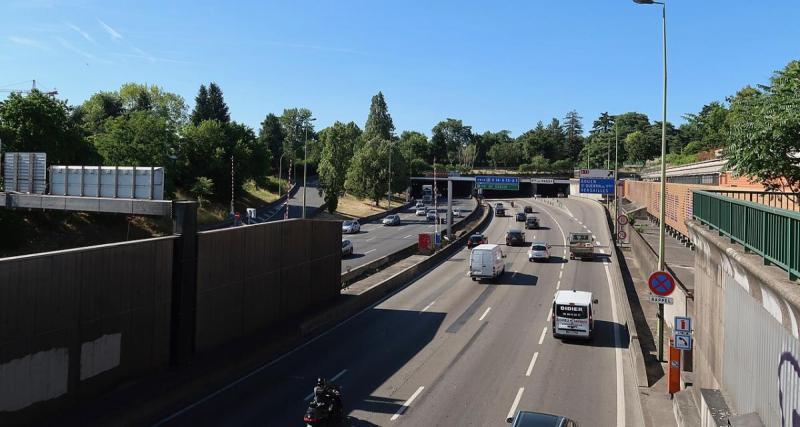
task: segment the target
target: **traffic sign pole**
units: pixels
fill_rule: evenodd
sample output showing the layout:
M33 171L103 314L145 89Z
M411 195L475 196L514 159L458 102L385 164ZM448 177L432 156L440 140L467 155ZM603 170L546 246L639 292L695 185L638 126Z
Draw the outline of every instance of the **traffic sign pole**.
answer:
M674 291L675 285L675 281L671 274L665 271L656 271L649 276L648 285L650 289L654 294L665 297L670 295ZM664 310L664 305L659 302L658 323L658 357L659 361L663 361Z

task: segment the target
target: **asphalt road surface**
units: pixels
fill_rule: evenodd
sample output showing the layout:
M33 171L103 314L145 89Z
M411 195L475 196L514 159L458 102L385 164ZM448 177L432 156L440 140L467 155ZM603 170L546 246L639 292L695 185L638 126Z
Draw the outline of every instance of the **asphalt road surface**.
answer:
M426 220L424 216L416 216L414 207L400 213L401 224L397 226L383 226L379 220L361 224L361 232L354 234L343 234L342 238L350 240L354 246L354 251L353 255L342 257L342 273L352 268L365 264L381 257L397 251L418 240L418 234L426 232L433 232L435 228L433 221ZM459 209L461 216L453 218L454 224L460 222L476 207L475 199L453 199L453 209ZM440 215L444 218L447 210L446 199L442 199L437 207ZM440 229L447 226L440 224ZM429 208L433 208L432 204Z
M506 417L517 410L541 411L569 416L584 426L640 425L641 414L630 357L619 320L621 309L613 304L608 269L618 268L605 258L595 261L570 261L564 246L554 246L551 263L529 263L525 247L505 248L507 273L498 282L474 283L467 275L468 251L464 249L400 291L304 345L223 388L189 403L161 421L160 425L299 426L316 377L334 378L342 387L348 426L504 426ZM600 245L608 245L609 236L601 210L590 201L561 199L565 209L526 199L517 199L517 210L530 203L541 218L542 229L526 231L527 240L544 240L553 245L564 245L567 232L591 230ZM591 290L600 303L595 307L595 338L589 342L563 342L551 336L549 318L553 295L557 289ZM502 243L506 229L518 226L513 217L494 218L487 231L490 242Z

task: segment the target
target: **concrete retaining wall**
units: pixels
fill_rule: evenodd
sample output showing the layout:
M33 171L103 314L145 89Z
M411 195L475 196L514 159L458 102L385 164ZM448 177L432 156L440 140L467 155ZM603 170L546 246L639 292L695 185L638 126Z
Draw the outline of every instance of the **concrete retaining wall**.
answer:
M341 228L338 222L307 220L290 220L198 233L198 246L197 319L195 349L203 351L293 317L338 295L340 290L341 240Z
M165 368L169 362L173 237L167 237L0 259L0 425L15 425L45 412L56 410L96 396L124 382Z
M695 387L722 390L732 410L739 414L757 412L764 424L770 426L794 425L800 406L800 353L800 290L796 284L786 280L784 271L775 267L764 266L761 257L743 252L742 247L735 245L692 220L686 224L696 249L695 262L695 293L694 310L695 346L694 357Z

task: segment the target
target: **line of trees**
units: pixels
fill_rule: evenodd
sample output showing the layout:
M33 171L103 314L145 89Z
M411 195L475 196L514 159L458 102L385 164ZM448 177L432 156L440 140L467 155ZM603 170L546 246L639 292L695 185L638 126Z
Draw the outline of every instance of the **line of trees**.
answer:
M445 118L431 129L430 138L421 132L408 130L397 133L382 92L373 96L363 131L355 122L338 122L316 132L311 111L304 108L286 108L281 115L267 114L258 131L231 119L221 88L213 82L200 87L191 113L182 97L156 86L128 83L116 91L96 93L78 107L36 91L27 95L13 94L0 103L0 134L6 151L46 151L50 164L89 164L167 167L168 190L183 189L200 198L226 200L230 197L231 161L233 157L237 189L250 179L262 186L281 163L299 165L304 161L304 143L309 140L307 157L310 169L319 173L320 187L332 212L345 192L377 201L390 190L397 193L406 189L409 177L436 168L465 171L490 166L529 172L571 171L574 166L614 167L614 139L619 135L619 160L625 163L641 164L660 156L661 124L636 111L615 115L602 112L585 134L581 116L575 110L537 125L514 138L509 130L477 132L459 119ZM766 185L788 185L797 191L800 181L797 164L800 140L800 62L794 60L772 77L769 85L747 86L723 102L710 102L697 112L684 115L685 123L677 127L667 122L668 163L677 164L700 160L709 150L725 148L732 167L742 174L759 177Z

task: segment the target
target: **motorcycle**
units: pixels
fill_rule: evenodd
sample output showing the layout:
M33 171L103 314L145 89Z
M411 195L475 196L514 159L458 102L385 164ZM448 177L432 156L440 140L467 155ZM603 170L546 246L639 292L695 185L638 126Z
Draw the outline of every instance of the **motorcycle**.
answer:
M511 201L510 202L511 207L514 207L514 201L513 200Z
M325 399L321 402L316 400L310 402L303 419L307 427L335 425L342 421L344 417L343 407L341 397L341 391L340 387L333 385L327 390Z

